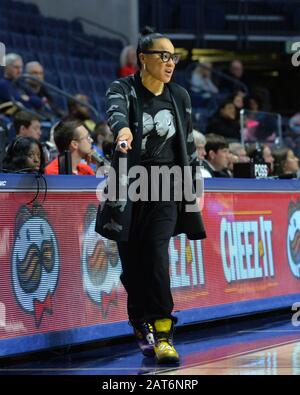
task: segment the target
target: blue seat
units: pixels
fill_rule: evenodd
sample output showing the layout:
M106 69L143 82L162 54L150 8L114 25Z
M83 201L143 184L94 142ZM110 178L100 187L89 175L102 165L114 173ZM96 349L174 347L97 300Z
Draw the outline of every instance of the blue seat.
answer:
M61 82L59 77L56 72L53 72L46 70L45 81L59 88L61 88ZM52 94L51 91L50 93Z
M3 31L8 29L8 22L6 18L2 17L0 17L0 29L3 30Z
M81 75L85 75L86 71L85 66L83 60L83 59L75 57L69 57L70 65L71 63L71 68L75 74Z
M38 52L39 51L41 46L40 45L39 39L36 36L32 35L26 35L27 44L30 50Z
M6 48L6 51L8 54L7 49L8 47L12 47L14 46L12 40L11 35L6 31L0 30L0 41L5 44Z
M51 72L56 74L56 66L54 60L54 58L52 54L48 54L40 51L37 54L37 56L39 61L45 69L46 71Z
M34 52L27 50L23 50L19 49L17 52L22 58L24 64L28 62L34 61L36 60L36 56Z
M73 76L69 74L61 73L60 76L61 83L62 89L69 93L74 94L78 92L77 85L75 80Z
M56 49L56 45L55 40L54 40L50 38L41 37L40 42L41 40L41 48L44 52L49 53L55 53Z
M58 94L52 93L51 94L51 95L55 103L58 107L64 111L67 111L67 99L63 96Z
M95 95L99 96L103 96L105 95L106 87L105 83L102 78L97 78L99 79L93 78L92 77L93 90Z
M98 62L98 69L100 74L106 81L111 82L115 79L117 78L117 76L118 64L114 62L105 62L101 61L103 62Z
M93 93L93 87L91 81L86 77L87 78L81 77L77 77L76 81L77 83L78 91L81 93L85 94L89 96Z
M67 40L62 38L62 39L59 38L55 40L54 39L55 43L56 51L59 53L66 55L69 53L69 45Z
M60 56L56 55L54 58L54 62L57 70L59 72L67 73L71 73L72 69L70 61L68 57L66 56Z
M92 98L92 103L94 106L102 116L102 119L105 119L106 117L105 113L106 111L106 106L105 97L98 95L93 95Z
M93 60L88 59L84 59L85 70L88 75L93 78L98 76L99 75L98 66L97 68L97 63Z
M37 35L39 38L41 35L42 31L42 27L44 23L44 19L42 16L38 15L31 15L31 16L27 18L28 24L28 31L32 34Z
M29 48L26 40L23 34L16 33L12 33L11 35L13 44L15 46L16 50L17 53L18 51L19 50L28 50Z

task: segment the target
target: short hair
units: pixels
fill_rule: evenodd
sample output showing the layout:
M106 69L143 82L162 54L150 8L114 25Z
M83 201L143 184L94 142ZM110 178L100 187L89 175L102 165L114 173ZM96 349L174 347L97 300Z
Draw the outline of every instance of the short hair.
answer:
M78 100L83 102L88 105L90 104L89 102L89 98L87 95L80 93L78 93L74 95L73 98L69 98L67 101L67 106L69 111L77 107L75 106L81 105L81 104L77 102L74 98Z
M42 68L44 67L37 61L31 61L27 63L26 62L25 69L26 73L28 73L32 67L37 65L41 67Z
M205 147L206 153L206 157L208 157L209 153L211 150L215 152L216 152L221 149L228 148L229 148L228 142L226 140L223 136L211 133L206 135L206 143Z
M227 98L222 101L219 106L218 111L219 113L220 111L220 110L225 108L228 104L230 104L234 106L233 99L233 97L229 98Z
M3 163L2 167L4 172L15 172L22 171L27 172L30 170L26 164L28 152L29 152L32 145L35 144L39 147L41 160L39 172L43 173L45 165L45 160L42 146L39 141L32 137L17 136L11 143L8 147Z
M22 110L23 111L19 111L15 114L13 122L16 134L19 134L21 126L23 126L27 128L31 125L31 122L35 120L40 121L40 117L36 114L34 114L30 112Z
M232 154L239 156L240 149L241 150L246 148L240 143L239 143L234 142L229 144L229 149Z
M21 60L23 63L23 60L21 56L15 53L10 53L5 56L5 66L9 66L15 62L17 60Z
M193 129L193 136L196 147L200 144L205 145L206 143L206 139L204 135L200 132L195 129Z
M66 150L68 150L71 143L73 139L77 137L77 131L76 129L81 126L83 126L83 123L79 121L75 120L76 121L62 121L57 124L54 128L54 141L59 152L61 153Z
M129 46L125 46L121 52L120 57L120 66L122 67L126 66L127 62L127 57L130 50L135 50L135 47L131 45L127 45Z

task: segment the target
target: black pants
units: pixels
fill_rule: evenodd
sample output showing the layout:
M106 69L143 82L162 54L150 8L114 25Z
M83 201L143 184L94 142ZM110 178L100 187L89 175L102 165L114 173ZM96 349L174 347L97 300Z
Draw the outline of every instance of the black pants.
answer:
M122 265L122 271L121 280L128 294L128 301L127 303L129 319L133 321L151 321L155 319L166 318L172 318L171 314L173 309L173 300L170 287L169 262L169 256L168 252L169 242L176 226L178 211L178 206L176 202L139 202L133 203L133 216L129 242L118 242L118 247Z

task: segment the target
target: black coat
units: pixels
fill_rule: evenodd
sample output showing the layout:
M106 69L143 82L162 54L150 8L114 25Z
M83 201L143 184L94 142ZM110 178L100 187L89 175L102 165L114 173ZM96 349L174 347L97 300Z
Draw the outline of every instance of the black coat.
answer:
M108 103L108 108L107 112L109 125L116 137L119 131L124 127L129 127L133 135L132 149L126 155L115 150L112 162L112 167L116 172L118 178L126 176L126 172L119 168L118 164L119 157L124 158L127 162L127 174L132 166L139 165L140 161L141 144L143 133L143 110L141 101L138 93L139 91L140 76L138 74L131 76L120 79L112 83L106 95ZM196 150L193 138L193 130L191 118L191 105L189 96L186 90L173 82L166 85L170 91L174 109L177 127L176 136L179 149L180 166L191 166L192 172L190 170L188 179L185 178L185 183L193 184L193 177L195 183L195 169L198 164ZM114 196L108 198L100 204L97 215L96 228L96 232L109 239L120 241L128 241L132 214L132 200L122 201ZM195 204L195 199L193 203L188 203L182 200L180 211L174 236L181 233L185 233L190 240L202 239L206 237L205 231L199 208ZM197 212L187 212L185 208L192 205L197 208ZM110 176L107 184L110 184ZM128 184L126 187L128 191Z

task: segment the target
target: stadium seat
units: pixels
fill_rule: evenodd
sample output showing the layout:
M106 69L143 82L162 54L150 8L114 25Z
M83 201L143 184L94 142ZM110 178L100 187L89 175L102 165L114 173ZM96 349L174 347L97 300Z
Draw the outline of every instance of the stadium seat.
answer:
M24 35L17 33L11 33L12 40L14 47L15 45L16 51L21 49L25 50L29 49L27 42L24 36Z
M84 75L86 72L85 66L83 60L84 59L73 57L69 57L70 65L71 63L71 68L75 74L82 75Z
M59 88L61 88L61 84L60 79L56 72L55 73L51 72L49 72L46 68L45 81Z
M41 43L41 48L44 52L49 53L55 53L56 49L56 45L55 40L54 40L50 38L41 37L40 39Z
M55 64L53 55L49 54L40 51L37 53L37 57L39 61L45 69L47 71L51 72L56 73L56 66Z
M67 73L71 73L72 70L71 63L68 57L64 56L60 56L56 55L55 57L54 55L54 62L56 66L57 71L60 72Z
M5 44L6 48L6 52L7 52L7 48L9 47L13 47L13 44L11 36L7 31L0 30L0 41Z
M88 59L84 59L85 70L88 75L93 78L99 76L99 72L98 70L97 63L93 60Z
M26 35L26 37L25 37L27 41L28 48L34 51L38 52L40 49L40 44L39 40L36 36L32 35Z
M60 73L60 78L62 89L69 93L73 94L78 92L76 81L73 76L64 73Z
M76 80L77 85L78 89L78 92L85 94L89 96L93 93L93 87L91 81L86 77L87 78L81 77L77 77Z

